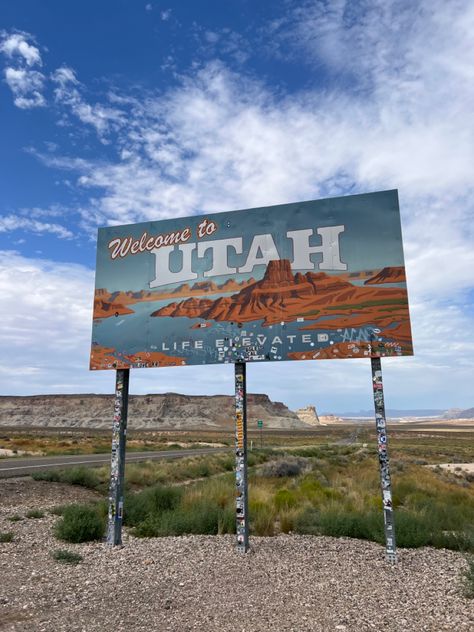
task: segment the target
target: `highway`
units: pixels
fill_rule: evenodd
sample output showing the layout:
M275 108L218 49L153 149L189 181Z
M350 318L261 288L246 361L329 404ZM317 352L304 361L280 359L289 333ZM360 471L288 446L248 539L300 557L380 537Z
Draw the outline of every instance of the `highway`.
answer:
M110 464L111 456L107 454L96 454L34 457L17 457L0 459L0 478L4 478L29 475L36 471L46 470L54 468L67 468L76 466L89 467L96 467ZM162 451L140 452L127 452L126 457L126 463L164 459L174 459L192 456L198 456L226 451L230 451L230 448L197 448L193 449L186 449Z

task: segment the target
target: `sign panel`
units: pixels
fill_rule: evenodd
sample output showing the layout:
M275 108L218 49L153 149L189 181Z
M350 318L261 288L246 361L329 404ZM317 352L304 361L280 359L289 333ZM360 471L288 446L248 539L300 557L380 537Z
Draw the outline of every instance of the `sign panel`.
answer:
M412 345L397 191L381 192L113 227L99 228L90 369L110 369L194 365L198 364L412 355Z

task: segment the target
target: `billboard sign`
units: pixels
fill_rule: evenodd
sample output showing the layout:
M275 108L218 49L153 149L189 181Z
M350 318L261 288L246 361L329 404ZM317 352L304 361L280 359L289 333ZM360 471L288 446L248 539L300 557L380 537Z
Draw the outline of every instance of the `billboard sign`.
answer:
M251 361L269 361L413 355L397 191L387 191L236 211L101 228L98 233L96 279L90 369L111 369L174 366Z

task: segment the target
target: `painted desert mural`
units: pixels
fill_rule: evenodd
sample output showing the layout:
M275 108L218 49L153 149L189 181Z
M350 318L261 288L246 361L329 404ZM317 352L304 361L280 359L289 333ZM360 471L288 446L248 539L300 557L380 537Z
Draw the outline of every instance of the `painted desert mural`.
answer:
M240 215L251 211L241 211L177 220L181 232L156 234L154 223L122 228L127 235L137 226L135 242L113 237L122 227L109 228L99 248L110 251L100 264L109 274L98 274L94 299L91 369L104 369L176 366L243 361L276 361L409 355L413 354L405 272L397 214L384 228L398 239L396 247L385 251L382 230L370 215L370 227L382 243L373 248L375 256L368 256L360 242L350 238L351 222L328 227L329 221L319 216L315 222L313 203L300 203L293 214L285 214L285 230L281 234L273 229L276 211L260 225ZM159 249L155 247L161 234L166 241L171 234L177 242ZM140 276L139 286L126 283L127 274L131 281ZM181 267L173 261L173 256L181 256ZM390 252L394 252L393 265L388 265ZM238 228L245 239L234 237ZM335 199L365 198L379 194ZM116 273L123 273L118 288ZM207 239L216 232L217 241Z

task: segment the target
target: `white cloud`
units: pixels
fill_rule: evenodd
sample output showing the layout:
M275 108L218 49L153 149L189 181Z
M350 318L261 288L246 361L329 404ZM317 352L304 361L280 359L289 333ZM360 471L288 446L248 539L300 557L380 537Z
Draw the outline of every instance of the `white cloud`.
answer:
M44 106L46 103L43 94L41 93L44 83L44 76L40 72L23 69L16 69L8 66L5 70L5 79L14 96L14 102L16 106L22 109L27 109Z
M117 128L123 123L123 114L119 109L97 104L92 105L85 101L81 94L81 85L72 69L66 66L63 66L55 70L51 77L53 82L56 84L55 95L56 101L60 104L69 107L72 112L81 122L94 127L100 139L104 141L106 135L111 127Z
M65 89L73 85L79 85L79 82L76 77L74 70L66 66L62 66L55 70L52 76L52 80L58 84L61 89Z
M170 19L172 11L171 9L165 9L167 10L162 10L160 13L161 20L163 21L167 21Z
M3 30L0 34L0 50L14 65L7 66L4 72L5 80L13 94L15 105L21 109L30 109L44 106L46 102L42 92L44 87L45 77L40 71L30 69L36 65L42 65L39 49L26 41L33 38L28 33L8 33Z
M0 341L3 351L0 364L7 374L9 366L15 369L22 368L32 372L40 368L37 378L42 383L49 381L48 371L54 372L61 369L72 371L86 359L87 344L91 325L92 287L92 272L80 265L56 263L38 259L28 259L14 252L0 251L0 292L2 296L2 327L0 331ZM18 389L22 384L12 375L10 385L11 390L14 383ZM34 382L22 385L26 389L31 388Z
M72 232L63 226L55 223L47 223L23 216L11 215L0 217L0 233L10 232L20 230L26 232L30 232L38 234L50 233L62 238L70 239L74 236Z
M19 58L29 66L42 65L41 55L39 49L27 41L32 39L31 35L24 32L8 33L3 30L0 34L0 51L10 58Z

